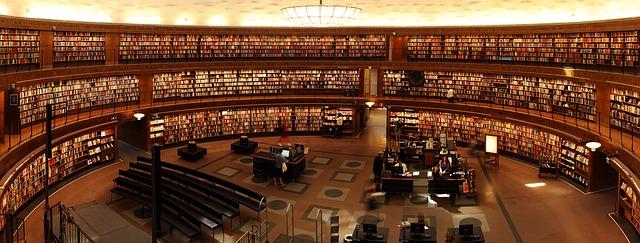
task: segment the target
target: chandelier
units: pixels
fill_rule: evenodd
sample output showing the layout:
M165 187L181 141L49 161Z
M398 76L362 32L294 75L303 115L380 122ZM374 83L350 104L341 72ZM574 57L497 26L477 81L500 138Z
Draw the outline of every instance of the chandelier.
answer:
M335 5L323 5L321 0L319 5L313 5L293 6L280 9L282 13L285 17L302 25L315 26L329 26L342 25L355 19L356 19L362 10L358 7Z

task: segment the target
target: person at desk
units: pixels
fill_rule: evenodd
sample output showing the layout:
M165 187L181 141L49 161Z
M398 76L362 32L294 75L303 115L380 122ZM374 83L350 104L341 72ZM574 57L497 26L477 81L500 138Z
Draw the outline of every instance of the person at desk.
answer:
M449 173L450 168L451 166L448 158L450 158L451 157L446 157L442 160L441 160L438 166L439 172L440 175L442 176Z
M384 162L383 153L384 152L380 151L374 160L373 165L374 180L376 184L380 182L380 180L383 170L383 166Z
M275 163L273 174L274 185L277 187L281 187L285 186L284 182L283 181L283 166L287 166L285 165L286 161L286 158L280 153L278 153L274 155Z
M402 174L406 173L408 169L407 170L407 165L399 160L396 160L396 164L395 162L394 167L402 167L402 171L401 175Z

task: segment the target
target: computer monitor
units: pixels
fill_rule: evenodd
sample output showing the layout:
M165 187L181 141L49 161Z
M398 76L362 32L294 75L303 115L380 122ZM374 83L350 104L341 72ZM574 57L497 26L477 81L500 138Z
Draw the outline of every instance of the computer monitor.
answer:
M394 175L398 175L403 174L403 167L401 166L395 166L391 167L391 173Z
M425 224L423 223L411 223L410 228L410 233L413 234L424 234L425 230Z
M377 224L364 223L362 224L363 230L363 231L366 235L370 235L377 234Z
M281 153L283 157L288 158L289 158L290 154L290 151L287 149L283 149Z
M462 225L459 225L459 235L462 236L469 236L473 235L473 225L471 224L466 224Z

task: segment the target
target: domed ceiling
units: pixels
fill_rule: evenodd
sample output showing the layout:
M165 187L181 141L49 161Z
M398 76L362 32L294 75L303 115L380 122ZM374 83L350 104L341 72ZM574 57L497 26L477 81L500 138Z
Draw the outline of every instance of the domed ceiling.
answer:
M368 0L324 0L324 5L346 5L360 7L363 11L357 20L345 25L350 26L442 26L465 25L496 25L573 22L634 17L640 16L640 5L638 0L401 0L378 1ZM298 0L252 0L248 1L236 0L132 0L116 1L60 0L0 0L0 14L13 16L65 20L120 23L184 25L239 26L296 26L281 15L281 8L296 5L318 4L318 1Z

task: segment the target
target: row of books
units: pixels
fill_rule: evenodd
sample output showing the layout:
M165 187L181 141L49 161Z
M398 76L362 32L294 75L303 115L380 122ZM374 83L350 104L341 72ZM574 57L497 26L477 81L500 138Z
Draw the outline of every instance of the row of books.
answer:
M620 185L618 192L619 201L624 211L623 216L632 224L636 231L640 231L640 201L637 193L633 189L631 185L625 180L621 180Z
M550 158L551 162L558 163L561 150L562 139L557 135L526 126L498 120L482 117L463 114L425 111L401 110L392 110L389 115L390 119L389 128L389 134L399 134L430 138L433 137L439 137L440 134L445 133L456 140L469 143L476 143L484 139L484 134L494 134L499 136L500 140L499 145L499 149L507 151L537 160L542 160L546 158ZM396 127L400 124L399 128Z
M328 115L340 113L349 120L353 120L353 108L341 107L299 106L294 107L282 106L267 106L263 107L225 109L219 109L177 114L160 115L150 121L150 139L160 139L168 144L197 139L213 138L221 136L237 134L268 133L274 133L287 131L292 132L319 132L326 122L332 122Z
M300 35L296 36L244 35L228 35L220 36L198 35L158 34L120 34L120 59L124 60L137 59L182 58L244 57L386 57L387 41L385 35L344 36L308 36Z
M449 89L453 89L456 98L466 100L486 102L504 105L522 107L544 111L571 115L583 119L594 120L596 112L595 106L596 88L594 84L579 82L563 79L532 77L517 75L489 74L483 73L455 72L443 72L421 71L426 80L422 85L412 85L409 81L409 75L411 71L403 70L385 70L383 78L385 95L394 96L410 96L440 98L446 98Z
M611 115L610 124L621 128L628 131L633 131L637 132L640 131L640 92L630 90L615 88L611 88L610 94L611 110Z
M20 118L23 125L42 120L45 118L45 113L46 105L50 103L53 104L53 112L54 116L77 111L79 112L85 109L94 109L101 107L123 103L136 103L139 99L139 90L138 85L139 81L136 75L122 75L120 76L112 76L56 81L21 87L20 88Z
M282 94L286 90L314 90L334 90L339 93L349 90L358 90L360 86L360 75L358 70L331 70L327 69L309 70L283 69L274 69L270 70L222 70L200 71L188 71L172 73L154 74L154 99L163 99L177 97L193 97L242 94Z
M53 54L54 62L85 61L90 61L105 60L105 37L104 33L84 32L54 32L53 42L54 48Z
M39 39L39 32L37 31L16 29L4 28L0 28L0 65L34 64L39 63L40 54Z
M556 34L528 34L506 35L418 35L410 36L407 45L408 59L464 59L487 60L524 61L537 62L554 62L584 64L601 64L621 66L639 66L640 43L638 41L638 31L630 31ZM610 55L614 53L619 55Z
M62 142L56 145L52 149L52 161L46 162L44 151L40 151L36 156L26 158L24 163L16 172L14 179L8 182L1 200L3 213L13 213L27 201L37 193L44 189L45 181L47 179L45 175L45 168L48 164L50 170L48 179L50 184L58 182L91 165L101 163L112 161L116 158L116 150L117 144L115 140L115 131L113 127L108 129L86 133Z

